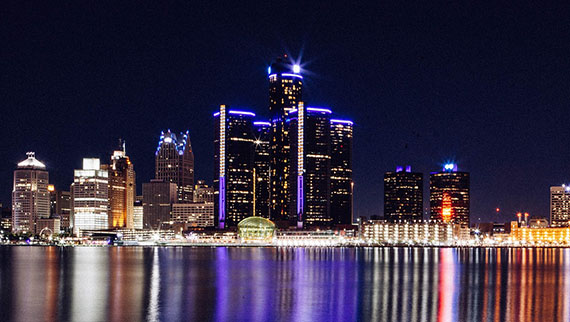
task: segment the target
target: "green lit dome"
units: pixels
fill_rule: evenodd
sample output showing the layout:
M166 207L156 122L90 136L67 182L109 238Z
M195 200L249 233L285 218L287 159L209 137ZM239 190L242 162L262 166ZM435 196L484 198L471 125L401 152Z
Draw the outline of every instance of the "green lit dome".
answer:
M238 234L241 239L246 242L251 241L259 241L268 242L272 240L276 229L275 224L271 221L265 218L253 216L245 219L238 223Z

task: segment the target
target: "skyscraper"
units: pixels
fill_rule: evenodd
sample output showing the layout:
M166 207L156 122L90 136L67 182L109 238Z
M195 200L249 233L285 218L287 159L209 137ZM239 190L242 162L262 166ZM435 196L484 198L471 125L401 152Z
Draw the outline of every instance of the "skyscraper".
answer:
M254 144L254 178L255 182L254 189L254 205L255 207L254 212L255 216L269 218L270 210L270 160L269 145L271 126L271 122L265 122L259 121L253 123L254 127L254 133L255 137Z
M395 172L386 172L384 176L384 219L390 222L421 220L423 219L423 173L411 172L411 167L407 166L405 169L402 167L397 167Z
M177 184L178 196L178 202L192 202L193 198L192 190L194 185L194 157L189 136L189 132L184 133L180 133L178 137L169 130L166 133L162 131L155 155L155 179L163 180L167 182L171 182Z
M114 151L111 157L111 164L109 168L109 205L110 209L109 222L109 228L123 228L134 229L134 205L136 192L134 167L129 158L126 154L124 141L121 140L120 150Z
M275 60L268 69L269 87L269 107L272 125L270 139L270 161L271 171L270 178L271 200L271 212L270 216L272 220L288 220L291 190L289 185L290 179L290 172L291 162L290 158L289 117L289 113L297 108L298 103L302 100L302 94L303 78L300 74L300 67L290 60L287 55L283 55Z
M75 234L80 234L81 230L103 230L108 229L108 224L109 216L108 212L109 202L109 195L108 191L109 187L109 173L101 167L100 160L95 158L83 158L83 168L74 170L74 181L71 186L72 204L72 216L74 221L73 230Z
M36 231L36 221L41 218L49 218L50 214L50 195L48 189L49 175L44 164L36 159L34 152L28 152L26 160L18 163L17 168L14 172L12 199L12 231L15 233L40 233Z
M246 111L231 110L222 104L219 111L214 114L215 120L215 148L214 152L215 168L214 182L215 194L215 211L218 227L222 229L229 227L236 226L241 220L253 215L253 197L254 183L253 179L254 159L253 149L254 145L253 118L256 114Z
M171 205L176 202L178 194L177 193L176 184L171 182L166 182L159 179L155 179L148 183L143 183L142 187L143 199L143 222L144 228L155 229L161 229L166 228L170 225Z
M554 186L550 187L550 222L552 227L565 227L570 226L570 186L563 185L561 186Z
M432 172L430 175L430 205L431 219L448 223L454 223L468 226L470 218L470 177L468 172L457 172L457 164L445 164L441 172Z
M305 226L327 226L333 223L330 213L330 198L331 194L330 171L331 159L330 120L331 110L324 108L306 107L300 102L297 110L291 112L290 136L291 140L291 175L290 179L291 195L290 218L296 218L298 228Z
M330 210L332 219L334 224L341 224L345 225L352 224L353 218L352 208L353 198L352 163L352 154L353 122L347 120L331 119L330 135L331 145L331 172L330 181L331 185Z
M48 189L50 193L50 217L60 219L60 227L63 232L67 233L71 233L73 224L71 217L71 195L69 191L63 191L55 189L54 185L49 185Z

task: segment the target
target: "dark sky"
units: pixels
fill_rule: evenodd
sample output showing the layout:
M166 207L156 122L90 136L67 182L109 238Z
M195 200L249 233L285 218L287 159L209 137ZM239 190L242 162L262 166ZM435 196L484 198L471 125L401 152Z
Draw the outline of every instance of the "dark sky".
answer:
M161 129L189 130L196 159L197 177L213 180L213 113L221 103L254 110L260 116L268 114L267 66L273 58L284 52L301 59L305 73L304 101L313 106L328 106L341 116L355 121L354 166L356 216L383 213L383 173L405 163L424 173L426 195L429 172L439 170L446 160L456 160L460 170L471 172L472 220L512 220L516 211L525 210L536 216L548 216L549 186L569 182L570 92L570 13L567 8L520 2L512 7L489 4L456 2L343 7L261 4L240 7L206 6L160 1L106 6L98 1L2 3L0 14L0 151L0 200L9 204L13 169L28 151L35 151L38 159L47 164L52 182L60 189L67 189L83 157L98 157L107 160L119 137L126 138L128 154L134 163L139 185L153 177L155 148ZM501 207L501 216L494 218L495 207Z

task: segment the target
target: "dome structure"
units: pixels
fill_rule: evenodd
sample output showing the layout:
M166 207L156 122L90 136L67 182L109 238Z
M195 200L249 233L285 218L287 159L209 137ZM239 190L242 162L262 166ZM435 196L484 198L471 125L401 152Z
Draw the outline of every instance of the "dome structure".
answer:
M247 242L270 242L273 238L275 233L276 227L274 223L270 220L262 217L253 216L245 219L238 223L238 235L242 241Z

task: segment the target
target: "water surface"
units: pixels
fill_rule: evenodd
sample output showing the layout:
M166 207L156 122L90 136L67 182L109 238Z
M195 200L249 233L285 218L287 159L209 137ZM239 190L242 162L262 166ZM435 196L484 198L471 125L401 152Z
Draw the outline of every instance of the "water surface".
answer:
M171 247L155 248L127 247L91 248L25 247L0 247L0 320L7 321L240 321L524 321L570 321L570 249L467 249L439 248L205 248Z

